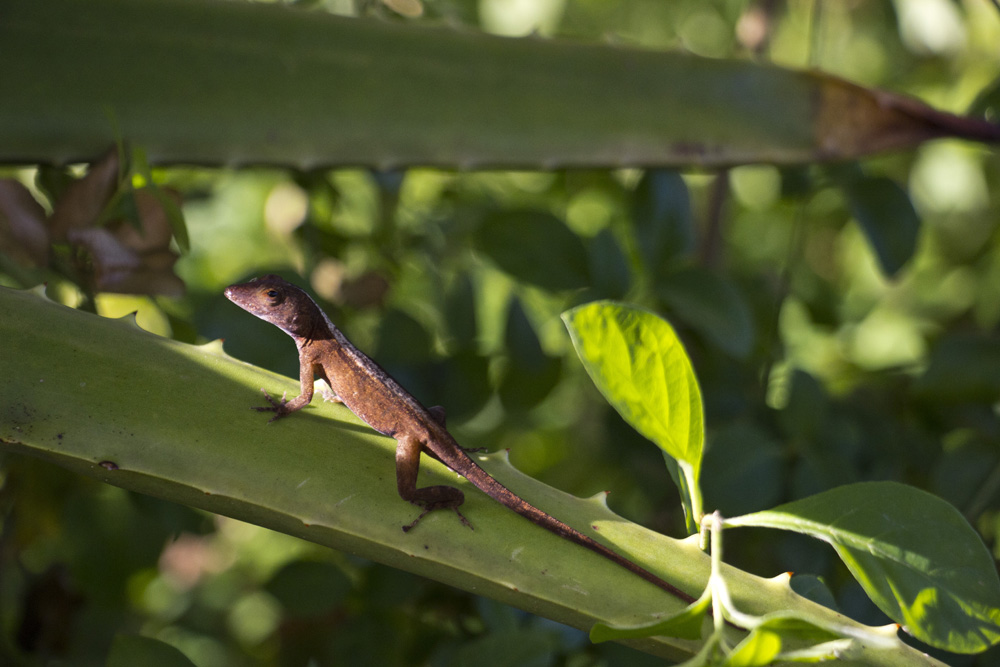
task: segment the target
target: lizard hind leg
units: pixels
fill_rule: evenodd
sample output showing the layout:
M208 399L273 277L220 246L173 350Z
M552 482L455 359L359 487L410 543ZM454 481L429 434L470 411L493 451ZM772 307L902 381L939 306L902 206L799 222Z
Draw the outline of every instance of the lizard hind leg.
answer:
M427 409L428 414L432 417L432 419L443 427L446 427L446 409L441 405L428 408ZM461 449L467 453L484 453L488 451L486 447L472 448L468 448L462 447ZM439 460L440 460L437 456L430 452L426 452L430 455Z
M420 441L412 437L402 437L397 440L396 459L397 485L399 496L424 510L412 523L402 527L404 532L408 532L418 524L428 513L440 509L453 509L463 523L471 529L471 525L458 509L464 501L464 494L459 488L443 485L438 485L420 488L416 486L422 447Z

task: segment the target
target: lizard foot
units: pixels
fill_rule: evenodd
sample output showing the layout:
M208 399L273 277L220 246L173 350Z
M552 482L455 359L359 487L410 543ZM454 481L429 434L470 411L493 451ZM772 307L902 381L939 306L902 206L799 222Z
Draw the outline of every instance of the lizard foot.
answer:
M263 412L273 412L276 414L267 422L270 423L282 417L286 416L289 412L285 407L287 400L287 392L284 392L280 401L273 398L269 395L265 388L261 389L267 401L272 405L259 407L255 406L251 407L252 410Z
M402 527L403 532L407 533L411 530L429 513L437 509L445 509L442 507L432 507L428 508L425 508L423 512L411 523ZM458 509L457 507L451 507L455 512L461 521L463 525L467 526L470 530L475 530L471 524Z
M432 510L426 508L414 521L409 524L402 526L403 533L407 533L411 530Z

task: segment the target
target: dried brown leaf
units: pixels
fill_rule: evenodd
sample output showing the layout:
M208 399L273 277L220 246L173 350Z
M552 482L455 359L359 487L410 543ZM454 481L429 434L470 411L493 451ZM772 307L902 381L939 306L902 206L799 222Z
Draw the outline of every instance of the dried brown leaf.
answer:
M955 137L992 143L1000 142L1000 127L980 119L953 115L933 108L915 99L884 91L866 88L834 77L824 76L820 82L820 99L815 121L819 159L851 159L878 152L906 148L926 140L944 137Z
M118 186L119 162L117 148L112 148L97 162L92 164L86 175L81 179L71 184L55 204L53 213L49 222L52 239L58 241L66 240L68 230L94 226L104 208L110 200Z
M43 266L48 263L50 242L45 222L45 211L22 183L13 179L0 179L0 250L20 264L26 266Z
M178 255L170 249L171 229L161 202L147 188L135 191L135 198L141 229L136 229L130 222L123 219L113 221L104 227L71 229L66 233L69 242L85 247L91 255L95 269L95 287L107 292L180 296L184 290L183 282L172 271ZM169 192L170 197L180 200L176 193Z

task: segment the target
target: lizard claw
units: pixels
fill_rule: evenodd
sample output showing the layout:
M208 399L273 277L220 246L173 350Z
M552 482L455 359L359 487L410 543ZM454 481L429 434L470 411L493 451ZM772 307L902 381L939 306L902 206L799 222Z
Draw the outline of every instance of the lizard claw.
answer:
M409 524L402 526L403 533L407 533L411 530L432 510L426 509L413 521Z
M411 523L402 527L403 532L407 533L411 530L429 513L435 509L440 509L436 507L433 507L426 509ZM471 524L457 508L453 506L453 509L461 521L461 523L471 530L475 530Z
M267 422L270 423L288 414L288 412L285 408L287 401L287 392L283 392L281 400L279 401L270 396L264 387L260 389L271 406L253 406L249 409L262 412L275 412L275 415Z
M463 524L471 530L474 530L474 528L470 522L466 518L457 508L453 508L456 513Z

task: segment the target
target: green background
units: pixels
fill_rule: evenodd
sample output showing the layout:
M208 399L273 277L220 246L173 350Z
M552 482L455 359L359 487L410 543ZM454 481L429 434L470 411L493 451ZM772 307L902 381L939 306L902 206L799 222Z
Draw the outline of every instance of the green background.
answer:
M221 339L232 356L295 377L295 349L288 337L223 300L223 287L253 275L275 271L312 288L337 324L426 404L447 406L450 426L465 446L508 449L515 468L582 497L609 490L613 510L658 532L683 537L685 521L659 452L626 426L588 381L558 317L565 309L600 297L627 300L665 315L682 335L705 399L708 449L702 472L707 509L738 516L853 481L897 480L923 488L956 505L996 553L1000 474L1000 217L998 157L990 147L947 139L834 167L805 156L795 164L738 166L728 171L636 169L625 154L606 155L593 147L629 129L614 122L615 96L595 96L606 122L588 125L586 99L549 122L562 144L483 124L483 144L437 157L428 143L409 160L373 149L386 135L373 135L351 169L312 170L301 144L277 162L296 169L165 166L151 149L156 182L180 191L191 244L175 268L188 290L182 299L99 294L95 307L113 318L135 310L144 329L190 343ZM73 664L104 664L116 633L138 633L165 640L201 666L301 664L311 655L324 664L641 664L648 657L614 645L590 646L583 634L490 601L284 535L106 486L21 455L2 453L0 572L0 659L39 665L61 656ZM464 34L471 30L668 50L709 57L811 68L918 98L940 109L997 120L1000 14L989 2L754 3L731 1L538 2L529 8L504 1L427 1L422 19L403 19L379 3L330 3L332 10L406 28L426 23ZM870 624L885 622L827 547L795 535L735 530L727 536L726 561L767 578L786 571L823 576L844 613ZM49 294L73 306L86 299L65 273L21 264L4 255L0 283L18 288L48 282ZM708 92L765 104L796 137L804 120L798 104L706 79ZM49 114L30 115L53 135L74 137L76 118L54 91ZM517 171L469 170L482 150L524 148ZM489 91L477 91L454 119L433 124L439 139L464 117L489 116ZM212 142L228 125L250 132L237 115L194 118ZM30 74L8 64L2 79L22 85L17 103L34 110ZM51 49L53 63L70 68L100 65L92 53ZM109 146L101 137L78 153L43 145L26 147L57 162ZM32 603L55 615L60 632L31 632ZM189 162L242 163L233 144ZM392 123L365 107L355 117L369 134ZM726 105L728 134L741 138L740 106ZM36 184L33 167L11 164L1 174ZM413 84L436 120L436 91ZM151 117L171 145L173 116ZM704 120L682 95L669 103ZM771 31L761 47L750 39L759 25ZM445 167L399 169L395 159ZM218 62L219 71L236 72L253 64ZM203 90L179 101L197 111ZM172 68L164 61L146 66L149 76ZM992 665L997 650L969 660ZM125 17L110 33L130 35ZM261 89L262 100L288 91ZM102 82L127 98L130 89ZM588 158L565 160L572 149Z

